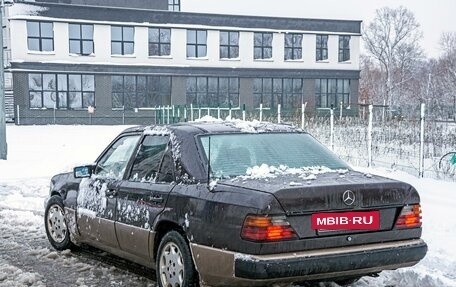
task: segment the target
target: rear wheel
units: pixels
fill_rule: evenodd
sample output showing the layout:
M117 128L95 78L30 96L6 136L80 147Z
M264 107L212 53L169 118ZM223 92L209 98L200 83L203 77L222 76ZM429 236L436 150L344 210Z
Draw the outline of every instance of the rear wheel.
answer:
M341 280L339 280L335 281L335 283L341 286L350 286L350 285L355 283L362 277L355 277L353 278L349 278Z
M64 209L63 202L60 196L53 195L49 200L45 212L45 226L46 232L48 239L53 247L57 250L73 249L74 245L70 240L70 236L68 228L64 216Z
M175 231L169 231L162 239L159 246L156 261L157 282L160 287L193 287L197 286L196 279L196 273L189 248L187 243L181 234Z

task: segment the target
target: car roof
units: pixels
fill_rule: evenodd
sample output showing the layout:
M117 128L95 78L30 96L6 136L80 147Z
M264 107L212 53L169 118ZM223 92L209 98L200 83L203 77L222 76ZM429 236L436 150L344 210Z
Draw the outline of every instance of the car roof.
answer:
M228 121L217 120L215 121L200 121L180 123L165 125L136 126L124 130L124 133L131 132L141 132L147 129L151 129L152 130L157 127L166 128L170 130L193 135L206 134L235 133L271 133L294 132L303 132L303 130L288 124L278 124L266 122L250 121L242 121L238 120Z

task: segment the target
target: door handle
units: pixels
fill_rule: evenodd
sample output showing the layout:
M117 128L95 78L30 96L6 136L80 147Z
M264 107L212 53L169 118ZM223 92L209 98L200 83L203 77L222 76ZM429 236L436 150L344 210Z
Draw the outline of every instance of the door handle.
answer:
M151 197L150 200L155 203L163 203L163 201L164 201L162 196L156 195L155 195Z
M110 190L106 190L105 193L106 196L111 197L111 198L116 196L117 194L117 190L113 189L108 189Z

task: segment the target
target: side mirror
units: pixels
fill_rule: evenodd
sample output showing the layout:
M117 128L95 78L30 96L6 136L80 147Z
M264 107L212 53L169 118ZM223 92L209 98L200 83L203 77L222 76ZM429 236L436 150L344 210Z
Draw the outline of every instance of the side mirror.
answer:
M73 171L75 179L76 178L87 178L91 176L93 171L94 166L90 165L86 165L88 166L81 166L75 167Z

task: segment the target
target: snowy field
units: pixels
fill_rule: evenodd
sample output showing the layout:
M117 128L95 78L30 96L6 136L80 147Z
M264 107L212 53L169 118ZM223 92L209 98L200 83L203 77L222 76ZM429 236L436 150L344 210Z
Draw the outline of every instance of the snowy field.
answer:
M7 126L8 161L0 161L0 286L155 286L153 271L124 261L97 250L83 250L76 253L54 251L47 240L44 229L44 200L48 193L50 176L59 172L70 170L75 165L93 162L102 149L126 126ZM406 173L381 169L372 169L370 173L378 174L409 182L417 188L422 198L424 239L429 245L428 255L416 266L395 271L382 272L379 278L364 278L351 286L456 286L456 217L452 215L456 205L456 182L447 182L430 179L419 179ZM317 286L338 286L330 283L321 283Z

